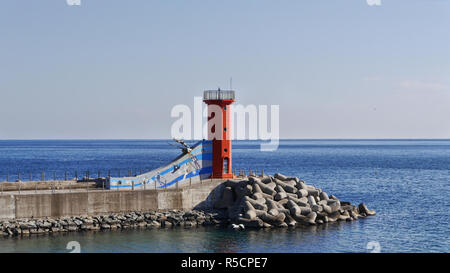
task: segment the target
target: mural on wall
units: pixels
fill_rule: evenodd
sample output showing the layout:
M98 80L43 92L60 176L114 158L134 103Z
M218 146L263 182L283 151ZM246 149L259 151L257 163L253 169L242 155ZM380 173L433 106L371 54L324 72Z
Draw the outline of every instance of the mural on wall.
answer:
M164 166L138 176L130 177L110 177L106 184L106 189L114 189L118 190L122 189L127 190L135 188L154 188L159 189L164 188L175 187L177 184L182 185L191 181L196 182L202 179L206 179L210 177L212 172L212 142L208 140L204 140L200 141L191 147L186 144L181 140L178 140L174 140L183 146L181 155L168 164Z

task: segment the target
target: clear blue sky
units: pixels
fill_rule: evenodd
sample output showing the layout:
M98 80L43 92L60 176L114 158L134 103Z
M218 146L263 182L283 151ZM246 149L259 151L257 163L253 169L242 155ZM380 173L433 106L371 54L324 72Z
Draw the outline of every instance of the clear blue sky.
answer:
M174 104L193 104L193 96L201 96L203 89L228 88L230 76L240 104L280 104L280 138L450 138L450 0L382 0L382 6L368 6L365 0L330 1L301 1L231 0L223 1L177 0L143 1L107 0L81 0L81 6L68 6L65 0L40 1L4 0L0 7L0 139L73 138L170 138L170 127L174 120L169 113Z

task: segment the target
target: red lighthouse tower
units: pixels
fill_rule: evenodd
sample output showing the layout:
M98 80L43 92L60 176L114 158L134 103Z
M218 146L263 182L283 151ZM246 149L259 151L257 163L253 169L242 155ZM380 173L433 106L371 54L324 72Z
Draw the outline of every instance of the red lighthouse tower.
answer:
M232 144L230 132L231 126L231 113L229 105L233 103L235 99L235 92L230 90L219 90L209 91L204 91L204 96L203 100L208 106L208 140L212 140L213 155L212 164L212 178L233 178L232 167Z

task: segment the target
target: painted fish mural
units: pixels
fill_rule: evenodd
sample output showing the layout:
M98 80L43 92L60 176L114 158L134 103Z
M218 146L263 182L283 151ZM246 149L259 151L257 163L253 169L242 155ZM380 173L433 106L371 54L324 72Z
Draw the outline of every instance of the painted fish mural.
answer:
M196 182L202 179L210 178L212 171L212 142L208 140L202 140L190 147L180 140L174 140L183 145L182 154L167 165L143 174L131 177L111 177L107 179L106 185L106 189L117 190L144 189L158 189L174 187L178 184L180 186L192 182Z

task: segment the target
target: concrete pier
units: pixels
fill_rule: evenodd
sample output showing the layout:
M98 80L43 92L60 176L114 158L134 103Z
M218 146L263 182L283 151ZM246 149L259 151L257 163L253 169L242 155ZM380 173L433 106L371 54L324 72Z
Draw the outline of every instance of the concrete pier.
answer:
M8 219L54 217L96 215L109 213L139 211L152 211L176 209L181 210L190 210L200 203L206 200L211 191L223 182L223 179L216 179L212 180L208 179L189 186L177 188L161 190L123 190L119 191L96 189L98 190L78 189L62 189L52 192L52 190L24 191L12 191L4 192L0 196L0 219Z

